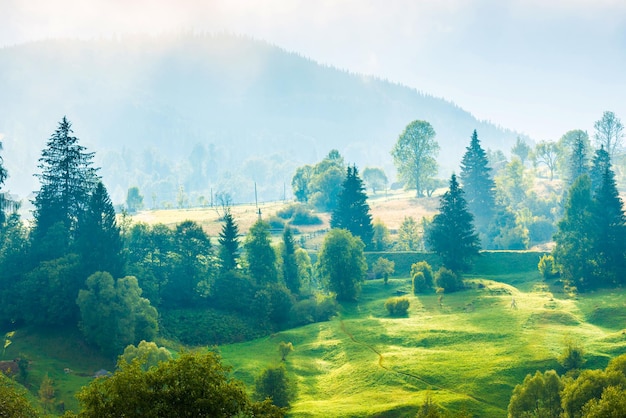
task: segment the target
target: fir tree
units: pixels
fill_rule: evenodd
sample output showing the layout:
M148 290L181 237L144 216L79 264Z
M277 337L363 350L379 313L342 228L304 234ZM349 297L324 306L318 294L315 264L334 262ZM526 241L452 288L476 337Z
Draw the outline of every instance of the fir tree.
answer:
M122 277L124 273L124 259L122 253L123 246L119 227L117 226L115 210L105 187L100 181L92 194L85 212L79 223L77 234L77 249L81 256L81 262L85 270L86 277L98 271L108 272L115 277Z
M568 167L569 168L567 177L570 187L578 177L588 172L588 168L587 153L585 139L582 135L577 135L574 139L572 145L572 149Z
M358 173L356 166L347 168L347 175L342 185L342 188L339 194L337 206L333 212L330 223L332 228L340 228L347 229L351 234L360 238L368 248L372 242L373 232L372 217L370 213L370 208L367 202L367 197L363 183Z
M37 194L33 203L35 207L34 215L35 221L34 235L36 239L44 236L53 225L61 223L69 234L70 239L74 237L78 222L89 200L90 195L98 180L97 170L91 166L94 153L86 152L86 148L78 144L78 138L73 136L70 122L64 117L54 134L50 137L39 161L39 166L41 173L37 175L41 183L41 188Z
M236 269L239 249L239 242L238 238L239 232L238 227L229 209L227 210L224 216L224 223L218 239L220 245L219 252L219 259L220 257L222 271L228 271Z
M299 275L298 266L296 260L296 243L291 228L286 225L283 235L282 257L283 263L283 276L285 284L292 294L297 295L300 291L301 281Z
M592 160L592 165L590 173L591 186L593 191L595 191L600 188L603 182L603 177L606 171L611 169L611 162L609 153L605 149L603 145L600 148L596 150L594 156Z
M475 220L477 230L482 233L486 232L490 222L493 217L495 206L495 183L491 176L491 170L486 152L482 148L479 141L476 130L474 130L470 144L467 148L462 160L460 178L466 198L468 209L473 215Z
M454 174L451 177L449 189L440 199L439 213L435 216L427 232L426 240L430 248L440 256L444 266L456 272L461 272L469 266L472 257L476 256L480 248L478 237L474 230L472 214L469 212L463 191L460 187Z

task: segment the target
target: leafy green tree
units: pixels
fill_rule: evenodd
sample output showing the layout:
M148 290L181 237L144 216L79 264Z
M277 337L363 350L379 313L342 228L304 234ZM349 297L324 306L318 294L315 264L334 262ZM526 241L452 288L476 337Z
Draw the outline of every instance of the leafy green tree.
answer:
M50 137L39 161L39 168L42 172L37 175L41 184L41 189L37 192L34 202L35 209L34 213L35 223L33 234L35 242L45 236L49 229L60 221L73 238L79 220L83 213L98 179L97 170L92 167L93 153L86 152L86 148L80 145L77 138L73 136L70 122L64 117L54 134ZM39 254L45 259L51 259L44 254Z
M359 176L357 168L354 166L347 168L347 174L338 197L337 205L333 211L330 223L331 228L340 228L347 229L351 234L360 238L367 247L371 246L373 233L372 218L366 195L362 181Z
M269 367L262 372L255 380L255 398L260 401L267 399L271 400L274 405L284 408L288 407L294 397L295 393L293 384L288 377L284 364L273 367Z
M422 247L422 239L418 222L411 216L405 216L398 230L398 240L396 244L396 249L399 251L419 251Z
M569 338L565 340L565 346L563 352L559 356L557 360L566 371L581 369L585 362L584 355L584 350L582 346L577 342Z
M405 183L414 186L418 197L423 196L426 182L437 173L437 166L436 157L439 151L439 146L435 139L436 134L432 126L426 121L417 120L410 123L399 137L391 153L400 177Z
M426 240L430 248L441 257L443 265L456 272L460 272L468 267L472 258L477 255L480 248L478 237L474 230L472 214L468 210L463 191L460 187L454 174L451 177L449 189L440 199L439 213L434 217L433 221L426 234Z
M332 211L335 207L337 203L337 196L341 188L345 175L345 164L343 158L338 151L333 149L329 153L325 158L314 166L306 165L298 168L292 179L292 189L297 201L311 204L321 211Z
M363 179L367 185L372 191L375 194L377 191L386 189L388 182L387 177L383 169L376 167L366 167L363 171Z
M626 397L624 394L624 387L608 386L603 391L600 399L591 399L583 406L582 415L586 418L626 417Z
M476 130L474 130L470 144L467 148L462 160L461 165L460 181L464 190L468 208L474 217L477 230L484 234L493 216L495 208L495 183L491 176L491 169L488 162L487 155L481 146L477 134Z
M138 186L134 186L129 188L127 192L126 203L127 208L129 213L133 214L142 209L143 209L143 201L144 197L140 193Z
M244 245L248 267L251 276L259 286L264 286L278 281L278 275L276 254L271 245L271 239L269 231L269 224L259 219L250 229L245 241Z
M8 218L0 234L0 323L9 323L16 318L21 316L19 313L23 308L20 295L24 277L29 270L33 267L30 254L30 242L28 234L29 230L24 224L18 213L12 213Z
M375 251L385 251L389 247L390 243L390 235L389 230L383 222L383 221L378 218L373 221L373 225L372 248Z
M617 387L623 392L626 388L626 377L621 373L612 371L600 370L583 370L576 379L566 384L561 393L563 413L563 418L576 418L583 417L583 408L589 402L595 399L601 399L602 395L606 388L611 387Z
M557 373L553 370L549 370L544 373L537 371L534 376L529 374L525 378L522 384L518 384L514 389L508 407L508 411L509 417L559 417L562 411L560 393L564 385Z
M151 340L155 338L157 331L157 310L152 307L147 299L141 297L141 290L138 286L136 278L128 277L115 281L109 273L103 272L97 272L88 277L85 283L87 289L81 289L76 300L81 312L81 320L79 326L88 342L95 344L105 353L109 355L119 355L127 345L136 343L142 340Z
M411 267L410 275L412 280L413 290L414 294L425 293L432 290L434 283L434 277L433 273L432 268L425 260L420 262L414 263Z
M283 277L285 284L292 294L296 295L300 293L300 289L301 283L298 266L296 258L296 245L294 236L290 227L286 225L283 235L283 244L281 249L282 263Z
M367 271L367 265L363 251L364 247L363 243L358 237L354 237L350 232L344 229L332 229L326 236L321 249L318 255L317 270L328 289L336 294L339 301L348 301L355 300L358 296L360 292L361 283L364 279Z
M229 209L224 215L223 219L224 221L218 240L220 246L219 251L219 257L222 271L226 271L236 269L239 249L239 231L238 226Z
M305 165L297 168L291 183L293 192L295 197L298 202L307 203L310 197L311 192L310 189L310 183L312 179L313 173L313 167L309 165Z
M136 359L140 362L143 371L146 371L152 367L156 367L162 362L166 362L172 359L171 353L165 347L158 347L156 343L143 340L136 346L131 344L126 347L121 357L125 363L131 363Z
M455 272L444 267L441 267L435 275L435 285L447 293L451 293L464 289L464 284L462 278L457 274Z
M118 277L124 275L125 261L123 255L123 244L119 227L117 226L115 210L105 187L99 181L90 198L84 213L78 224L77 239L77 249L81 257L81 262L87 276L97 271L106 271Z
M314 285L313 280L313 268L311 259L308 253L305 249L301 248L297 248L295 254L296 263L298 268L298 276L299 276L301 285L300 286L301 290L304 289L311 291Z
M26 396L26 390L6 376L2 373L0 373L0 417L23 418L36 418L41 416L29 402Z
M594 123L594 138L597 148L603 147L608 153L611 158L615 157L616 152L621 149L624 135L624 127L620 119L616 116L614 112L608 111L604 111L602 118Z
M229 377L230 369L222 365L219 356L213 353L195 354L184 352L178 357L143 372L140 362L127 363L122 361L113 375L105 379L96 379L82 389L77 396L81 405L80 418L110 418L123 416L130 418L157 417L198 417L229 418L235 416L248 416L274 418L283 417L285 412L268 402L257 403L250 400L242 383Z
M548 168L549 172L549 178L552 182L554 175L554 173L557 167L558 155L558 147L556 143L547 141L540 141L535 147L534 153L537 164L544 164Z
M525 139L518 136L514 145L511 149L511 154L519 158L523 166L530 157L532 153L532 149Z
M532 178L525 174L524 167L519 159L513 159L509 164L508 162L495 178L496 186L496 201L500 206L507 207L514 211L518 210L523 207L528 198L528 192L532 185Z
M383 257L379 257L375 263L372 269L374 274L377 278L381 276L387 285L389 276L395 272L395 262L394 262Z

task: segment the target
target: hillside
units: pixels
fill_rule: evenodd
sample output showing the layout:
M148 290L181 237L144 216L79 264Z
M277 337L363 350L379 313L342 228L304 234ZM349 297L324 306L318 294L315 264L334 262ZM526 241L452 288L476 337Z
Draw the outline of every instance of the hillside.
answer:
M0 137L4 147L3 155L10 175L6 188L23 197L39 187L33 176L41 150L64 114L73 123L74 131L89 151L96 151L96 162L115 203L123 203L128 186L139 186L147 207L175 206L179 191L185 192L191 206L219 191L230 192L236 202L254 202L254 185L256 181L260 200L267 201L290 196L290 180L297 165L319 161L332 148L338 149L351 164L383 166L393 180L394 171L389 151L408 122L417 119L427 120L434 126L441 149L440 160L442 175L456 169L473 129L477 129L485 148L508 150L517 134L475 119L470 113L445 100L425 95L411 88L325 66L266 43L230 35L187 35L174 37L136 37L89 41L51 40L0 48Z

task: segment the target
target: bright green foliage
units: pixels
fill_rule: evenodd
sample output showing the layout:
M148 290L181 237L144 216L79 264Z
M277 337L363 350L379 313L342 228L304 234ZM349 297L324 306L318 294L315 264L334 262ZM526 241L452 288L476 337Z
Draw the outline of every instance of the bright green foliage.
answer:
M522 384L517 384L513 391L508 408L508 416L512 418L523 417L558 417L562 410L560 393L563 387L563 383L557 373L553 370L549 370L544 373L537 371L534 376L528 374Z
M564 350L561 355L557 359L566 371L575 370L581 369L585 362L584 355L584 350L582 346L578 343L568 338L565 342L565 346Z
M363 179L367 185L372 191L375 194L377 191L386 189L388 181L387 177L383 169L375 167L366 167L363 171Z
M426 184L437 172L437 166L436 157L439 151L439 146L435 139L436 134L432 126L427 121L417 120L410 123L399 137L391 153L400 177L407 185L411 185L411 188L415 187L417 197L424 196L424 192L426 188Z
M453 271L442 266L435 275L435 283L436 287L443 289L444 292L449 293L455 292L464 289L464 284L462 278Z
M434 218L427 232L426 240L430 248L440 256L444 266L456 272L460 272L469 267L471 259L477 255L480 247L478 237L474 230L473 217L468 210L463 191L460 187L453 173L449 188L440 199L439 213Z
M30 404L26 397L25 393L26 391L3 374L0 372L0 417L13 418L35 418L39 416L35 409Z
M287 374L285 367L282 364L274 367L269 367L262 372L255 380L255 398L260 401L267 399L271 400L274 405L284 408L288 407L295 394L295 389Z
M54 383L52 379L50 379L48 373L46 373L43 378L38 391L39 400L42 405L44 410L48 413L52 412L55 408L56 399L55 394Z
M558 268L555 261L554 256L545 254L540 258L538 265L538 269L544 280L548 280L553 278L559 274Z
M609 386L604 389L600 399L592 399L584 405L583 410L582 408L583 417L588 418L626 417L626 395L623 387Z
M319 210L326 211L332 211L336 207L338 194L341 189L341 185L345 177L345 164L343 158L337 150L331 150L325 158L313 167L307 165L298 168L292 180L292 186L294 194L297 200L304 203L310 203Z
M138 186L133 186L128 189L127 193L126 202L126 206L129 213L133 214L142 209L143 209L143 201L144 197L140 193Z
M597 148L604 147L610 156L614 157L616 152L622 145L624 134L624 127L620 119L611 111L604 111L602 118L594 123L594 137Z
M491 176L491 168L489 167L486 153L481 146L477 134L476 130L474 130L470 144L466 149L466 151L461 162L461 172L459 177L464 191L468 209L474 217L477 230L484 233L493 216L495 208L495 183Z
M171 353L165 347L159 347L153 342L148 342L142 339L137 346L131 344L126 347L121 357L125 363L132 363L136 358L140 362L143 371L146 371L152 367L157 367L159 363L168 361L172 359Z
M418 222L411 216L405 216L403 222L402 222L398 231L398 240L395 248L399 251L417 251L422 249L423 245Z
M576 379L566 384L561 394L563 413L563 418L576 418L583 417L583 407L589 402L595 399L600 399L604 391L608 387L619 387L623 394L626 387L626 377L620 372L600 370L583 370Z
M363 251L364 247L363 243L358 237L354 237L349 231L342 229L332 229L326 236L322 247L318 255L317 269L323 281L327 286L329 290L336 293L338 301L348 301L355 300L360 292L360 286L365 277L367 269L367 265Z
M302 291L310 291L313 286L313 268L311 259L308 253L305 249L301 248L297 248L295 254L296 263L298 268L298 275L300 279L300 287Z
M157 321L158 317L156 309L152 307L147 299L141 297L141 290L138 286L136 277L126 277L115 281L109 273L103 272L97 272L89 277L85 284L88 289L81 289L76 300L81 312L81 319L79 326L87 341L96 345L105 353L109 355L119 355L127 345L136 343L142 340L151 340L155 338L158 330Z
M395 262L394 262L382 257L379 257L373 267L373 273L377 278L382 277L385 283L387 285L389 276L394 273L395 269Z
M385 251L389 247L390 243L390 234L388 229L385 224L378 218L374 220L373 226L372 247L373 251Z
M408 315L408 310L410 306L410 301L405 297L395 297L385 300L385 306L390 316L404 316Z
M300 293L300 288L301 284L298 266L296 258L296 243L291 229L288 225L283 232L283 244L281 250L283 277L285 284L292 294L296 295Z
M77 239L77 248L85 275L89 275L99 271L106 271L117 277L124 275L124 260L122 252L123 246L119 227L117 226L115 210L105 187L102 182L98 182L90 198L85 211L78 224Z
M228 209L223 218L224 224L219 235L218 241L220 245L219 250L219 256L221 268L224 271L235 269L237 266L237 262L239 247L239 243L238 239L239 233L238 227L230 211Z
M346 229L354 235L359 237L367 247L371 247L373 234L372 217L370 213L370 208L367 202L367 197L362 181L359 176L356 166L347 168L347 174L338 197L336 206L333 212L330 222L331 228L341 228Z
M434 278L432 268L425 260L420 262L414 263L411 267L410 275L412 280L413 290L414 294L425 293L432 290L434 283Z
M262 220L258 220L250 229L245 241L244 245L248 267L251 276L259 286L264 286L278 281L278 272L276 262L276 254L271 245L271 239L268 224Z
M82 408L78 416L82 418L102 418L125 417L132 418L155 417L196 417L229 418L235 416L281 417L285 414L278 408L267 402L254 403L247 397L244 385L228 376L230 370L222 365L218 356L213 353L196 354L182 353L179 357L144 371L138 361L129 364L122 361L118 369L112 376L94 380L90 385L83 388L77 396Z
M70 122L64 117L54 134L50 137L39 161L39 166L41 173L37 175L41 183L41 188L37 193L34 201L35 209L34 213L35 223L34 234L35 242L43 238L51 227L60 221L73 238L79 220L89 199L90 194L98 179L96 169L92 168L92 160L95 153L87 153L85 147L78 144L78 138L71 136L72 131ZM40 259L50 259L47 254L39 253Z
M283 341L279 344L278 350L281 356L281 361L286 361L286 357L293 351L294 351L293 345L291 342L287 343Z

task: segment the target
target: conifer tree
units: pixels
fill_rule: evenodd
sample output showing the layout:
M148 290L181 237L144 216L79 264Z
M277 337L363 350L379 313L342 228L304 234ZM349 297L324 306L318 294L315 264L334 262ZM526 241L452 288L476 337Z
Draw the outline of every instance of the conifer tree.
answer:
M581 135L578 135L573 138L572 148L568 168L569 168L567 177L570 187L578 177L588 172L588 164L585 137Z
M439 213L434 217L426 235L426 240L430 248L440 256L444 266L457 273L463 271L468 267L472 258L477 255L480 248L478 237L474 229L472 214L468 210L463 191L460 187L454 174L452 174L449 188L440 199Z
M276 254L271 245L271 239L269 229L269 224L259 219L250 229L244 244L248 266L249 273L259 286L263 286L277 282L278 276L276 265Z
M218 239L220 245L219 252L219 258L221 262L221 267L222 271L228 271L236 269L237 265L238 252L239 248L239 242L238 238L239 232L238 227L229 209L227 210L224 216L224 223Z
M609 153L605 149L603 145L600 148L596 150L594 156L592 160L592 165L590 173L590 178L591 182L592 190L595 191L600 188L603 182L603 177L606 171L611 169L611 161Z
M34 235L35 239L42 238L53 225L61 223L69 234L70 238L74 238L78 222L89 200L90 195L98 180L97 171L92 165L94 153L86 152L86 148L80 145L77 137L72 136L71 124L64 116L57 129L49 139L40 159L38 168L42 171L37 176L41 183L41 187L36 196L34 202L35 209L34 214L35 222Z
M371 246L373 233L372 217L370 213L370 208L367 202L367 197L363 183L358 173L356 166L347 168L347 175L342 185L342 188L339 194L337 206L333 212L330 223L332 228L340 228L347 229L351 234L360 238L367 247Z
M1 228L5 221L5 211L7 207L7 201L6 197L4 193L0 191L0 228ZM8 176L7 170L4 168L2 155L0 157L0 190ZM2 144L0 141L0 152L2 149Z
M81 261L87 277L97 271L108 272L115 277L122 277L124 273L123 245L120 233L120 229L117 225L115 210L105 187L102 182L98 183L90 198L84 214L80 220L77 233L77 249L81 256Z
M467 148L461 163L461 167L460 180L462 184L468 209L474 217L477 230L483 233L485 233L495 211L495 183L491 176L491 170L486 152L482 148L479 141L476 130L474 130L470 144Z
M298 266L296 260L296 243L291 228L286 225L283 235L282 257L283 263L283 276L285 284L292 294L299 294L300 290L301 282L299 275Z

